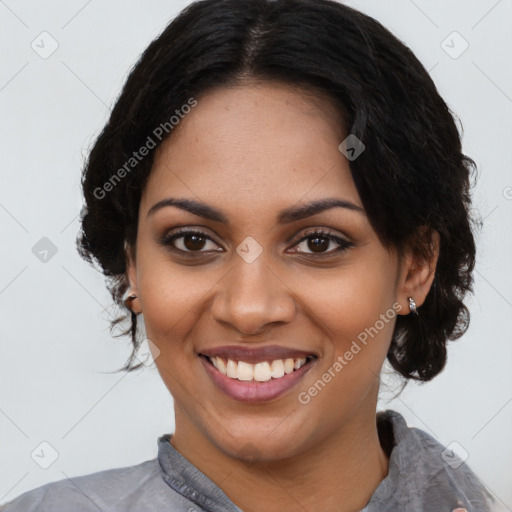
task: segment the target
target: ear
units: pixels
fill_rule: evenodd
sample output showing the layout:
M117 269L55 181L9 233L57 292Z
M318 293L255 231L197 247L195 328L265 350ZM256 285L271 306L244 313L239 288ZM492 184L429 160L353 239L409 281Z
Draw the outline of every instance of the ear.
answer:
M399 281L397 289L398 301L402 305L401 314L407 315L410 311L409 306L409 297L413 298L418 308L423 304L434 280L437 261L439 256L440 242L439 233L434 230L425 228L420 230L419 238L426 247L430 247L427 255L411 244L402 256L401 263L401 270L399 273Z
M131 300L127 300L125 303L128 308L132 310L136 315L142 312L137 280L135 249L129 246L125 242L126 273L126 276L129 282L128 295L137 295L137 298Z

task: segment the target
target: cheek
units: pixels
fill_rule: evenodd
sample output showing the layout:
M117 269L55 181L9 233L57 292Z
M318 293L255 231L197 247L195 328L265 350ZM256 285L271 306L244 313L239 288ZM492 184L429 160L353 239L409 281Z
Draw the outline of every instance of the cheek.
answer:
M380 369L386 357L396 320L395 299L395 279L392 262L374 258L372 264L365 265L361 260L337 270L335 278L332 274L319 279L305 276L301 283L302 290L310 290L306 303L310 308L309 317L313 318L328 340L324 351L325 358L318 373L306 382L300 391L299 402L306 408L311 407L321 412L325 430L341 421L346 411L355 410L369 394L377 391ZM311 414L305 421L312 423L311 428L318 428Z
M150 331L156 340L168 341L171 337L176 340L184 339L197 321L197 315L207 293L220 277L215 272L203 272L200 267L191 265L181 265L172 262L163 249L158 247L152 247L150 241L141 239L141 253L138 259L138 286L140 294L147 334L151 340ZM168 347L164 346L160 350L164 350Z
M156 270L154 275L145 279L139 289L141 296L144 314L145 324L157 332L160 337L166 334L173 334L177 336L188 331L188 326L193 320L195 308L200 301L202 296L201 289L191 282L161 273L157 275Z
M395 314L393 307L396 294L392 262L380 261L375 257L372 263L366 264L359 259L334 271L323 274L303 273L300 280L301 303L309 310L304 313L313 319L332 341L336 352L345 351L354 339L364 339L364 334L370 331L376 339L375 328L377 328L379 340L389 340L393 329Z
M189 267L187 271L177 269L175 265L170 265L168 261L161 263L156 258L140 272L139 288L144 314L144 324L147 337L158 347L159 351L158 357L155 362L162 379L177 403L190 400L190 393L185 391L184 384L189 380L190 364L196 357L191 343L187 342L190 332L197 327L199 314L198 310L208 288L212 286L211 279L201 272L202 279L198 279L198 271L194 276L193 267Z
M319 279L302 280L303 286L315 291L309 295L308 305L312 308L310 313L329 339L329 349L318 373L308 381L300 391L299 402L306 408L311 407L321 412L325 431L342 420L347 411L355 410L366 397L378 389L379 373L386 356L396 320L395 299L395 278L392 261L384 261L379 264L379 260L375 257L372 264L366 265L360 260L337 271L336 279L332 276ZM305 420L313 428L317 428L313 413Z

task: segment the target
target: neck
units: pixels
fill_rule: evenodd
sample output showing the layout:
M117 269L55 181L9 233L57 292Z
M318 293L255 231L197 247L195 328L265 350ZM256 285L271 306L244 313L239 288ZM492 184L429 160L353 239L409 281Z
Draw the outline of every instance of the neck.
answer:
M354 418L307 450L292 458L278 461L257 461L252 464L230 457L215 447L202 436L191 436L190 424L182 432L188 432L186 437L175 437L179 432L179 422L170 443L212 481L219 486L232 501L245 512L276 512L284 510L292 512L303 512L307 510L346 512L360 511L364 507L379 484L388 473L388 458L380 444L373 407L366 411L360 411Z

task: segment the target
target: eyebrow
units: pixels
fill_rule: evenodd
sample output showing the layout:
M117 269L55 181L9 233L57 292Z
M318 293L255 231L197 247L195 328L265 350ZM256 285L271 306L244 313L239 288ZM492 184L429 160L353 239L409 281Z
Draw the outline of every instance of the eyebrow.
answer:
M339 207L365 214L365 209L347 200L336 198L323 198L305 205L290 207L280 211L277 218L278 224L288 224L315 215L332 208ZM229 225L228 217L221 211L205 203L199 202L195 200L183 198L174 198L170 197L162 200L153 205L149 210L146 217L149 217L159 210L165 207L173 206L203 218Z

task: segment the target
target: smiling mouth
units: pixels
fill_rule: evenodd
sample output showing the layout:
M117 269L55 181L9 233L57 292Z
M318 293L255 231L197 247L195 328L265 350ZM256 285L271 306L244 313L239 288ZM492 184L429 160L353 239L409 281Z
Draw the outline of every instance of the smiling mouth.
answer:
M227 377L236 381L257 382L267 382L271 380L277 380L289 375L310 364L317 356L311 356L294 358L276 359L269 361L264 361L253 364L240 360L236 360L215 356L211 357L203 354L199 354L207 363L215 368L218 372Z

